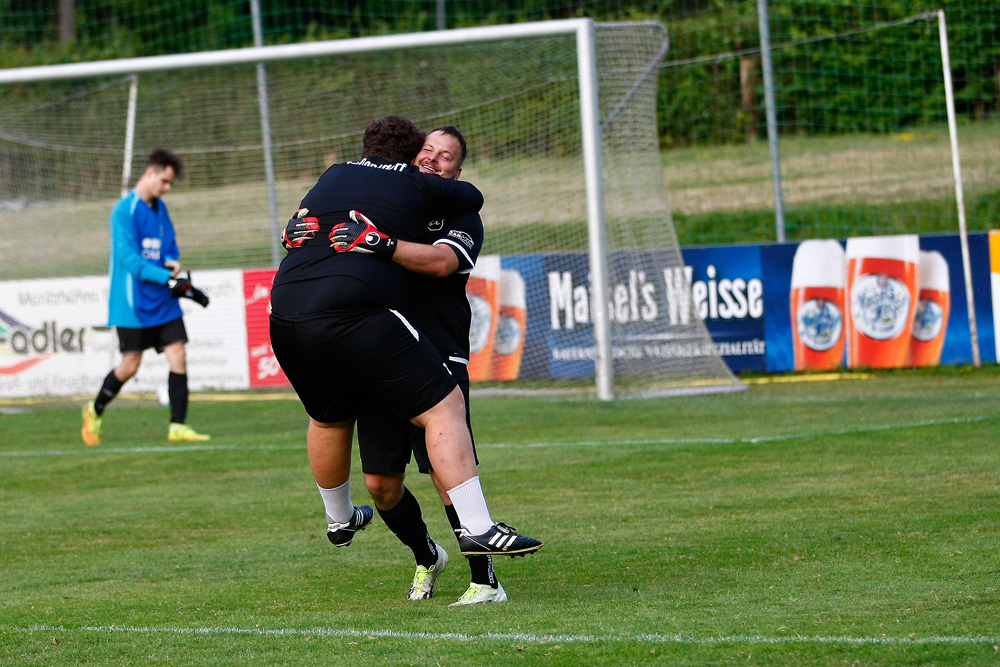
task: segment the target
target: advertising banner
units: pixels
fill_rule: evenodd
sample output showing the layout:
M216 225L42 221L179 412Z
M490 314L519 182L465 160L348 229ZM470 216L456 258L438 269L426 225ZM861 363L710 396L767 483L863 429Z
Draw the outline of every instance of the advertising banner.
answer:
M120 360L117 334L107 324L108 277L98 276L0 282L0 397L95 395L105 376ZM212 300L207 310L187 299L180 300L188 336L187 357L190 389L245 389L248 385L246 332L242 272L238 270L200 271L195 277L196 283ZM165 357L148 350L137 376L123 387L123 392L151 392L166 381L168 369Z
M613 252L609 255L609 314L613 328L612 355L616 374L653 367L658 361L701 356L717 351L733 370L775 372L972 363L971 336L960 241L958 235L902 235L776 244L681 248L683 268L676 265L676 250L649 250L637 256ZM472 311L470 374L477 380L591 377L595 370L588 256L585 252L482 256L467 288ZM108 278L101 276L0 282L0 397L87 395L94 392L119 360L117 333L107 327ZM207 310L186 299L180 300L190 341L186 349L191 390L288 386L269 343L268 322L273 269L198 271L194 282L212 298ZM1000 232L969 234L971 274L981 360L996 363L1000 347ZM149 352L125 392L153 392L166 381L166 357ZM712 343L693 333L692 323L708 328Z
M0 282L0 397L13 397L75 394L83 390L96 392L110 369L118 338L107 326L108 277L102 276Z
M971 334L959 235L901 235L832 241L841 248L843 260L838 260L838 251L830 247L818 248L815 241L761 246L762 278L766 297L765 320L768 372L812 369L885 368L972 363ZM995 362L997 358L993 302L997 291L991 287L989 273L990 251L987 233L968 234L977 327L982 362ZM842 281L836 278L838 261L843 262ZM817 361L827 349L834 352Z
M249 371L249 386L252 388L274 386L288 386L288 382L276 359L270 343L268 319L270 312L270 298L271 288L276 269L246 270L243 277L247 339L247 363Z

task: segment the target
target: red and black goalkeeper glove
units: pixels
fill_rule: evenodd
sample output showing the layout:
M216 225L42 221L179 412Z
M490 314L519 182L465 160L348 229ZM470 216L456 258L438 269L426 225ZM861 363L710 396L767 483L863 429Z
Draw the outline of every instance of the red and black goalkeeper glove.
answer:
M209 303L209 297L201 290L193 286L189 271L186 278L170 278L166 284L171 291L172 298L188 298L193 300L198 303L203 307L207 307Z
M317 217L306 217L309 209L299 209L294 217L288 221L286 227L282 232L280 240L283 247L287 250L291 250L299 247L315 237L320 225Z
M338 252L355 252L380 255L390 259L398 245L397 240L381 232L368 218L358 211L352 210L350 214L352 222L341 223L335 226L329 236L333 248Z

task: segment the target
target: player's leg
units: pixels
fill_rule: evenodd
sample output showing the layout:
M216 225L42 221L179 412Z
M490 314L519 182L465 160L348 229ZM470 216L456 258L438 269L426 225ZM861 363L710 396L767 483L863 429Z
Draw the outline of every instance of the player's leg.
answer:
M310 466L324 505L328 525L327 536L330 542L338 547L349 546L356 532L365 528L371 522L374 513L370 505L356 506L352 503L350 491L351 450L353 434L353 421L326 423L310 418L307 434L307 449Z
M506 602L508 598L494 571L492 555L474 555L467 557L470 569L470 585L460 598L451 606L461 606L473 604L496 602ZM462 526L457 513L444 486L432 470L430 476L442 500L448 521L461 547L461 538Z
M186 424L189 401L188 379L186 372L186 344L188 340L183 320L179 318L158 328L159 339L156 344L156 352L164 352L168 362L168 394L170 401L171 420L168 430L168 440L176 442L206 441L210 439L209 435L199 433Z
M413 427L406 421L376 414L363 416L358 422L358 443L366 487L373 498L376 509L386 525L400 541L411 550L417 565L408 595L409 600L430 599L433 595L436 580L448 563L448 554L434 542L425 524L419 502L404 485L405 470L410 458L409 430Z
M370 505L354 506L350 493L350 455L353 433L353 416L356 412L350 395L346 395L340 382L331 382L329 378L340 375L330 359L329 350L336 349L337 327L325 317L283 317L272 311L269 328L272 348L280 365L300 399L310 419L307 435L307 449L310 466L324 504L327 520L327 537L334 546L349 546L357 530L363 530L372 520L375 511ZM279 294L276 304L285 305ZM272 303L279 290L272 293Z
M490 515L480 481L470 434L467 426L464 398L457 385L450 394L438 403L412 420L414 424L425 429L425 436L430 463L443 484L460 520L459 542L462 552L465 556L500 554L522 556L535 552L542 546L542 541L518 534L512 527L493 521Z
M487 555L467 556L470 569L470 586L454 605L462 605L506 601L507 597L495 574L493 567L492 556ZM421 473L429 474L443 503L448 521L457 540L462 528L458 515L444 485L433 470L428 458L424 430L410 425L410 441L414 459ZM472 430L470 415L469 390L469 379L467 367L460 363L448 363L448 367L462 392L464 397L466 408L466 422L471 438ZM472 438L474 453L475 449L474 437ZM476 460L478 467L478 456Z
M89 447L100 443L103 426L103 413L108 404L117 396L124 384L136 374L141 362L143 350L150 346L144 342L144 329L119 328L117 330L122 358L121 362L107 374L96 397L84 405L82 411L83 423L81 433L83 440Z

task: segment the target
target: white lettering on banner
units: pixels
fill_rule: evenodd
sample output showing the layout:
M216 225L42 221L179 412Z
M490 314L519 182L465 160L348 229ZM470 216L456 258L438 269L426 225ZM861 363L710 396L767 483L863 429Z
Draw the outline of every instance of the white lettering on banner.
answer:
M701 319L741 319L748 316L758 320L763 314L763 291L762 282L758 277L746 281L741 278L714 280L717 273L715 265L709 265L706 269L707 281L694 281L691 288L695 309Z
M694 341L684 341L637 345L613 346L612 357L617 360L668 359L706 357L717 353L724 356L748 356L763 355L767 349L765 340L755 338L751 340L723 342L718 343ZM592 361L595 359L595 350L592 346L575 346L555 347L551 348L552 362Z
M585 324L590 322L590 303L589 290L583 285L573 287L572 273L567 271L560 273L551 271L548 275L550 306L550 322L552 330L558 330L562 328L569 330L573 329L577 323ZM560 314L565 316L564 324L560 325Z
M691 266L664 269L663 273L666 286L666 295L668 306L669 321L672 325L681 324L690 324L692 293L688 288L694 272Z
M268 299L270 295L270 289L269 285L259 284L255 284L250 298L246 300L246 305L251 305L263 299Z
M261 380L279 375L280 367L275 356L270 355L268 356L263 356L258 359L257 370L257 379Z
M741 277L716 279L717 269L713 264L706 268L706 280L692 281L693 268L689 266L667 268L662 270L665 302L663 309L671 325L689 324L694 311L700 319L761 319L764 310L762 281L757 277L747 280ZM646 271L629 270L627 282L610 285L608 310L610 319L619 324L643 321L650 322L657 319L661 313L655 281L648 281ZM552 330L574 329L576 325L589 325L591 308L589 289L582 285L575 285L572 271L548 272L548 284L550 304L550 324Z

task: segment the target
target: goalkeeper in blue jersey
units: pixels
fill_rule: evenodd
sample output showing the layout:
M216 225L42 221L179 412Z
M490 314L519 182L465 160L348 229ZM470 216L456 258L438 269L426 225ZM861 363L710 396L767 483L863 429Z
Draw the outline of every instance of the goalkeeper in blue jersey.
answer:
M185 423L188 404L188 385L186 371L186 344L188 340L178 299L185 296L207 307L209 297L192 285L190 277L182 277L174 228L161 197L171 189L174 179L182 175L183 165L179 156L165 149L155 149L149 157L145 168L132 191L119 200L112 211L110 220L111 232L109 324L117 329L122 360L106 377L96 398L83 407L82 437L86 445L100 444L104 409L139 368L143 352L149 348L166 353L169 366L168 386L171 414L168 436L169 441L208 441L209 436L196 432Z

